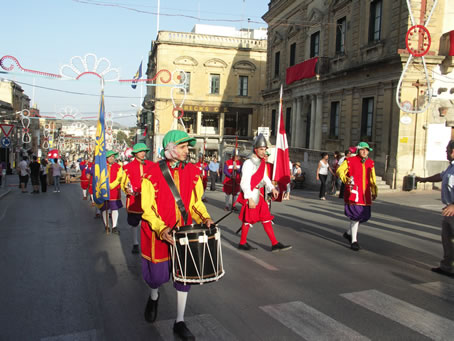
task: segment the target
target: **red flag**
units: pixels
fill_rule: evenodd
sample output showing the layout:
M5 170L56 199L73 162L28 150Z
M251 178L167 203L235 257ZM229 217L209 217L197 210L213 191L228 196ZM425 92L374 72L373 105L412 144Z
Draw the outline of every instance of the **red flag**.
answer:
M287 186L290 182L290 176L289 155L288 146L283 115L283 107L282 103L283 91L283 87L281 84L280 97L280 102L279 107L280 117L278 123L278 132L276 140L276 152L273 171L273 175L272 180L277 181L279 188L281 194L286 190Z

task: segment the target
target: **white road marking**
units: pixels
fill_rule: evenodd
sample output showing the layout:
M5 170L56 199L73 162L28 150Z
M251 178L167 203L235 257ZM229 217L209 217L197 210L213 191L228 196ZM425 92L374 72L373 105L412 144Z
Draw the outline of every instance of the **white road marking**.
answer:
M430 294L452 302L454 302L454 284L441 282L431 282L429 283L415 284L411 286Z
M424 335L429 338L435 340L452 340L454 333L454 321L448 319L425 310L411 304L380 292L376 290L367 290L365 291L342 294L343 297L365 308L383 316L417 332Z
M317 310L299 301L259 307L264 311L300 336L307 340L327 341L336 340L343 340L347 341L354 340L369 340L368 338L360 334L348 327Z

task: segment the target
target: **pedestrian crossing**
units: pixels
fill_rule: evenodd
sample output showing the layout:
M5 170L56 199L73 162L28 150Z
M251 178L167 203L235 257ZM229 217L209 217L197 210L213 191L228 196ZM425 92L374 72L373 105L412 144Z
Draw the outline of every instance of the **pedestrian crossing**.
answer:
M421 335L418 339L445 340L454 340L454 320L441 316L398 298L392 296L375 289L361 291L348 293L341 293L339 296L345 299L345 310L350 312L352 305L360 307L403 326L402 332L403 338L408 333L407 328ZM291 302L260 306L257 313L262 312L295 334L294 340L337 340L341 341L354 340L371 340L368 336L364 335L324 313L301 301L293 301ZM228 331L213 315L205 314L190 317L186 319L189 327L198 340L240 340L244 338L244 331ZM454 302L454 284L442 282L432 282L410 285L415 289L424 293L440 298L450 305ZM155 325L163 340L173 340L174 336L172 330L173 320L155 322ZM377 329L383 330L383 323L377 323ZM394 339L401 339L399 335L393 335ZM383 334L372 331L372 335ZM452 311L452 307L448 307L447 311ZM263 329L267 326L258 326ZM272 340L270 337L265 340Z

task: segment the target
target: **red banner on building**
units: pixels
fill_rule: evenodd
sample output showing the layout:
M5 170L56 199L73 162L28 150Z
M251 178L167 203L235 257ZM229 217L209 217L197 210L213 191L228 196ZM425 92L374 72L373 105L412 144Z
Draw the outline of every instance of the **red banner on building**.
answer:
M450 56L454 56L454 30L452 31L450 31L450 49L449 54Z
M303 62L287 68L286 73L286 84L288 85L298 80L315 77L316 73L315 70L318 59L318 57L314 57L314 58L307 60Z

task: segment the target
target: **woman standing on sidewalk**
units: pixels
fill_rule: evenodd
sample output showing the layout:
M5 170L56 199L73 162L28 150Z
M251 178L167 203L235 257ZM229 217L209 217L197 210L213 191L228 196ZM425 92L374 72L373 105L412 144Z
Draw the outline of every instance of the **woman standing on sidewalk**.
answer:
M54 164L52 164L52 173L54 180L54 192L60 192L60 185L61 169L63 169L63 167L59 164L58 159L54 159Z
M319 196L320 200L326 200L325 196L326 194L326 184L328 173L328 171L334 176L333 170L331 168L328 161L329 157L328 153L324 152L322 153L321 154L321 159L319 162L316 174L316 179L321 181Z

